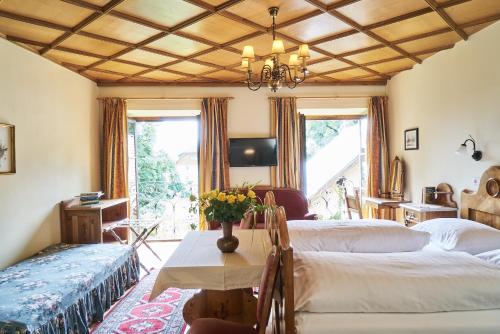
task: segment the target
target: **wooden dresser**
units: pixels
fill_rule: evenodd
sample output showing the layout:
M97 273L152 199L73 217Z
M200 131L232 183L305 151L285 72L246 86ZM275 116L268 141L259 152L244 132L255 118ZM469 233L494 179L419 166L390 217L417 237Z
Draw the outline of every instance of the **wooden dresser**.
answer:
M101 200L99 204L84 206L80 205L79 200L75 199L61 202L60 208L61 214L61 240L65 243L76 244L101 243L104 241L109 241L114 240L111 236L107 236L103 231L103 226L117 222L128 218L128 198L119 199ZM129 240L129 231L127 227L114 229L122 240Z
M443 206L439 205L429 204L422 204L407 203L399 205L404 211L404 220L405 226L410 227L427 220L438 218L457 218L458 209L456 208Z
M410 227L424 221L437 218L456 218L458 214L457 204L452 198L453 192L452 188L449 184L441 183L436 188L435 196L428 202L420 204L414 203L404 203L399 205L404 211L403 217L405 226ZM423 203L425 200L423 197L422 199Z

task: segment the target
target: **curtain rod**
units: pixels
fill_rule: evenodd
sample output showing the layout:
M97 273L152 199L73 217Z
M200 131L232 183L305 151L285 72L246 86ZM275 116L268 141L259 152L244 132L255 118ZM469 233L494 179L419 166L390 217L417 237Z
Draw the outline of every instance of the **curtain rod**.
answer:
M312 96L296 96L297 99L347 99L366 98L370 98L379 95L367 95L363 96L316 96L318 97Z
M140 98L123 98L126 100L201 100L208 97L150 97L152 98L146 97L147 98L142 97ZM102 100L108 97L98 97L97 100ZM220 98L234 99L234 97L217 97Z

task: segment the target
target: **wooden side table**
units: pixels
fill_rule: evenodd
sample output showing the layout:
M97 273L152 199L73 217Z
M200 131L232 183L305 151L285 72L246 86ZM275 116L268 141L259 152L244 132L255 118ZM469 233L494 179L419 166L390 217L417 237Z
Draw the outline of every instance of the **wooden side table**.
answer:
M388 210L389 214L389 220L395 220L397 219L396 215L396 211L402 203L409 203L410 201L402 199L379 198L375 197L365 197L364 200L367 205L378 210L376 219L380 219L382 217L381 210Z
M101 243L104 241L110 241L114 239L111 235L105 233L103 226L120 222L128 218L128 198L110 199L100 200L98 204L81 206L78 199L74 199L61 202L60 209L60 216L61 238L63 243L78 244ZM115 231L122 240L128 241L129 238L128 227L118 227Z
M458 209L453 207L448 207L440 205L428 204L421 204L408 203L399 205L404 209L404 220L405 226L410 227L415 225L426 220L438 218L457 218Z

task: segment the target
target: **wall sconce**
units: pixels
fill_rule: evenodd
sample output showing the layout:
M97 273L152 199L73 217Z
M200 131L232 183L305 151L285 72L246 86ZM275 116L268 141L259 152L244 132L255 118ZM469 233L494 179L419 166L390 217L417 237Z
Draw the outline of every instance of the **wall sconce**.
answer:
M471 157L476 161L480 161L482 158L482 152L478 150L476 150L476 143L474 139L469 135L470 138L467 138L459 147L456 152L458 154L462 155L466 155L467 153L467 143L471 141L472 145L473 152Z

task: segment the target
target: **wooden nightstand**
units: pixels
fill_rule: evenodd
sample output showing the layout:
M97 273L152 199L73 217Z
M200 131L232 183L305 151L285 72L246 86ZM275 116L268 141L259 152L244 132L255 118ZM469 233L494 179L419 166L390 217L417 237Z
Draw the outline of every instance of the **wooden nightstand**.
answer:
M400 206L404 211L404 220L405 226L410 227L415 225L426 220L437 218L457 218L458 209L457 208L431 204L424 204L406 203L404 204L400 204Z

